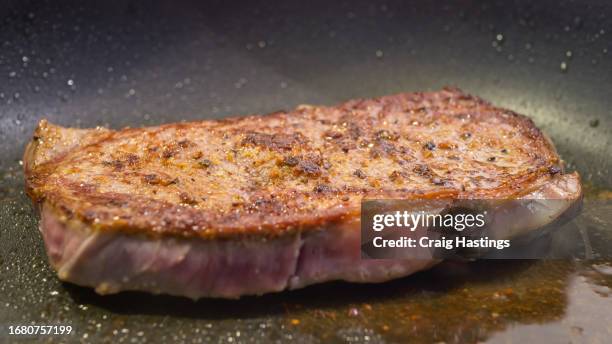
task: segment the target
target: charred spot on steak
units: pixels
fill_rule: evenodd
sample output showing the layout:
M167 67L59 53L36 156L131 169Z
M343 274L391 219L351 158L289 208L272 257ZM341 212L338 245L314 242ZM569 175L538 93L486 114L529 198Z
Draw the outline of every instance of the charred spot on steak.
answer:
M114 160L110 161L106 161L102 162L103 165L113 167L113 168L115 171L119 171L123 169L124 167L124 163L120 160Z
M135 154L128 154L125 160L127 164L132 166L135 165L136 165L140 158Z
M296 166L299 164L300 160L298 157L292 156L288 156L290 157L285 157L282 162L284 165L292 167Z
M179 182L178 176L177 178L169 178L160 176L156 174L144 174L143 177L144 182L151 185L167 186L175 184Z
M248 132L245 136L241 143L244 146L258 146L273 150L291 150L292 148L306 143L306 139L301 133L297 132L290 134L269 134L257 132Z
M169 159L173 157L177 152L175 149L170 148L166 148L162 153L162 158L165 159Z
M321 165L325 165L321 157L316 155L309 155L304 157L300 156L292 156L286 157L282 160L280 164L289 167L293 167L296 175L304 175L312 177L317 177L322 174Z
M418 164L413 168L413 172L420 176L429 177L431 176L431 171L427 165L423 164Z
M317 176L321 175L321 170L319 166L317 164L310 160L304 159L299 162L297 166L297 170L302 173L311 176Z
M360 169L356 169L352 174L361 179L364 179L368 176Z
M333 188L330 186L326 184L317 184L314 189L315 192L318 193L329 193L333 191Z
M402 181L404 177L404 173L400 171L396 170L395 170L389 175L389 179L394 182L400 182Z

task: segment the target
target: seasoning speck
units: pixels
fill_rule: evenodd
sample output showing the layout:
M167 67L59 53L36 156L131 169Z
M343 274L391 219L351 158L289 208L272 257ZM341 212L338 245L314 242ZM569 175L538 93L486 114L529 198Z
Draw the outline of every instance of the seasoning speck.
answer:
M365 179L367 176L362 170L358 169L356 169L353 174L357 177L361 179Z
M211 166L212 165L212 161L207 159L203 159L198 162L199 166L203 168L207 168Z

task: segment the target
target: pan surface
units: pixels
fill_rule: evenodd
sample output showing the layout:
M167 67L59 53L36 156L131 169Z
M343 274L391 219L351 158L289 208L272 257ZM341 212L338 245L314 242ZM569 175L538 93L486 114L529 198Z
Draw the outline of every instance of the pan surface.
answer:
M34 212L23 192L21 156L34 128L41 117L66 126L115 128L270 112L306 103L331 105L347 99L411 91L434 90L450 84L530 117L553 139L569 170L579 170L587 187L587 200L607 200L611 197L612 69L612 5L607 1L461 1L442 2L300 1L188 2L102 2L98 4L78 2L7 1L0 9L0 241L0 341L167 342L349 342L604 341L612 335L609 310L612 305L612 266L608 260L494 261L444 264L430 271L382 285L325 284L298 291L236 300L203 300L194 302L180 298L133 293L102 297L88 289L60 283L48 265ZM595 255L611 256L610 208L600 207L589 207L585 227ZM17 337L8 335L9 325L71 325L74 331L69 336Z

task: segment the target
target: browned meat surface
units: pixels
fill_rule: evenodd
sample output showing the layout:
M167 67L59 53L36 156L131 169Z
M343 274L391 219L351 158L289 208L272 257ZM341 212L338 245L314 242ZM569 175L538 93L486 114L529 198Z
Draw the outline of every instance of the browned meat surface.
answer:
M41 207L41 227L49 256L61 279L95 287L102 293L131 289L198 297L207 296L235 297L246 294L260 294L336 279L363 282L376 282L400 277L433 265L434 261L368 261L359 259L359 205L363 197L428 198L516 198L530 196L577 200L582 192L577 174L562 174L562 164L552 145L531 120L451 88L439 92L402 94L366 100L353 100L334 107L301 106L293 111L215 121L192 122L123 130L62 128L42 120L24 157L28 195Z

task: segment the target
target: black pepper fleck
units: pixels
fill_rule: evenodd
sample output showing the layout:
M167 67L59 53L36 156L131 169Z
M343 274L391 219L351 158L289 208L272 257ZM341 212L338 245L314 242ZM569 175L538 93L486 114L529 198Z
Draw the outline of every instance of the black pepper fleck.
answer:
M314 191L318 193L322 193L331 192L332 190L332 189L329 185L323 184L318 184L314 189Z
M361 179L365 179L367 176L362 170L358 169L356 169L353 174L354 175Z
M549 167L549 173L553 175L557 174L561 172L561 168L558 166L557 165Z
M300 160L296 157L292 156L288 157L287 157L283 160L283 164L289 166L294 166L298 165L299 161Z
M423 147L431 151L433 151L436 147L436 146L433 142L429 141L431 142L427 142Z

